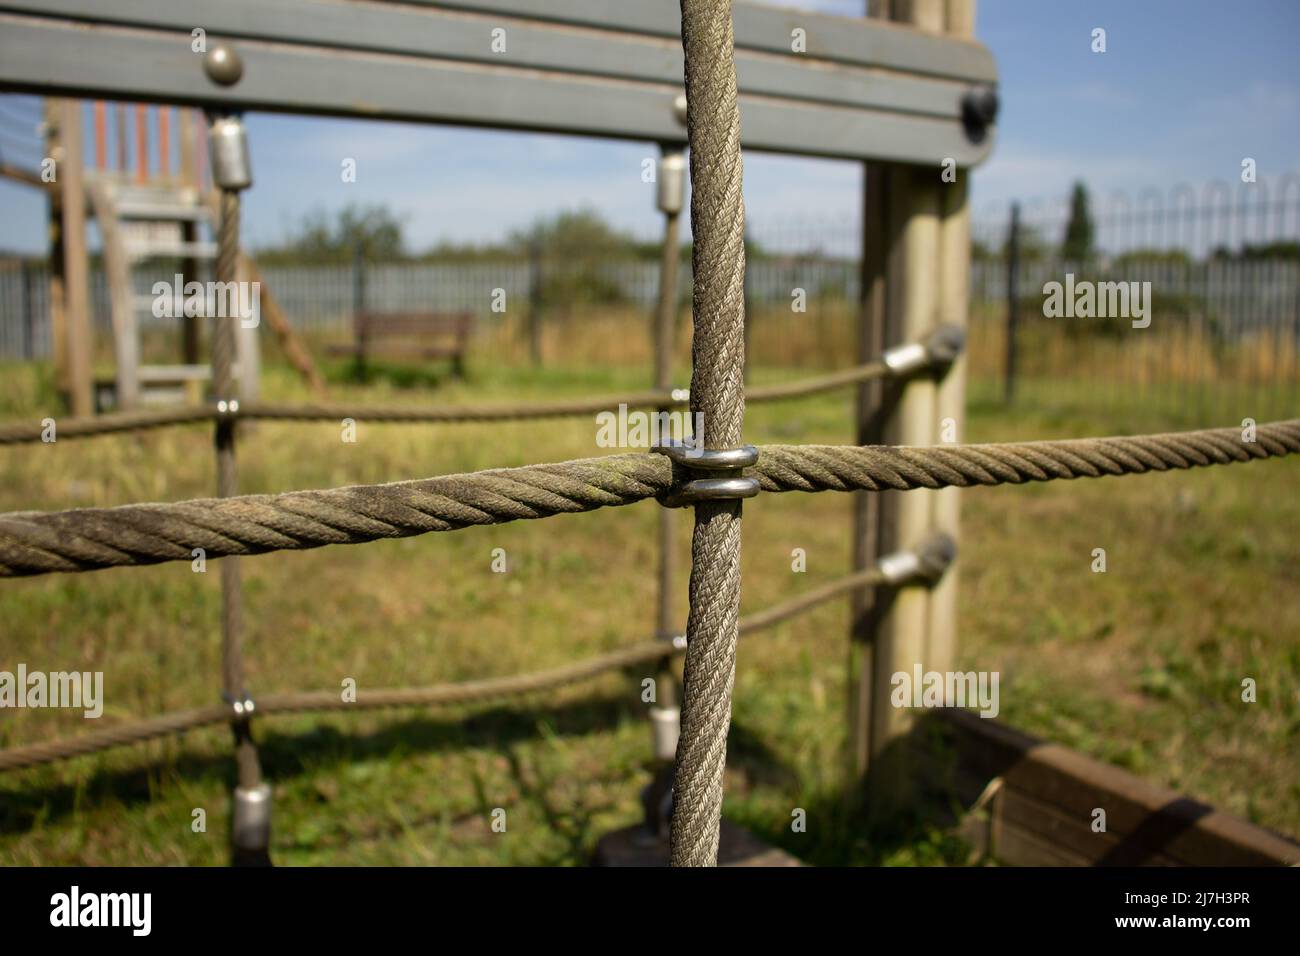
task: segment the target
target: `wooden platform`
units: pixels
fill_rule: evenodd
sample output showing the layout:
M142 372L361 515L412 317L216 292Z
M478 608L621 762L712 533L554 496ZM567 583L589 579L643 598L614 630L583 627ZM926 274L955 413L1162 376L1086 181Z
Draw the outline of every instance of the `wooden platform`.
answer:
M667 867L669 859L669 846L666 838L659 839L641 824L609 833L597 845L594 861L595 866L634 867ZM796 867L804 864L784 851L768 845L743 828L723 820L721 826L719 853L719 865L735 867Z
M1281 866L1300 864L1300 843L1059 745L1046 743L1014 729L964 711L943 711L938 719L958 758L947 770L949 781L967 807L983 796L984 808L963 820L962 834L990 857L1009 865L1118 866ZM1105 810L1106 832L1093 832L1094 813L1097 808Z

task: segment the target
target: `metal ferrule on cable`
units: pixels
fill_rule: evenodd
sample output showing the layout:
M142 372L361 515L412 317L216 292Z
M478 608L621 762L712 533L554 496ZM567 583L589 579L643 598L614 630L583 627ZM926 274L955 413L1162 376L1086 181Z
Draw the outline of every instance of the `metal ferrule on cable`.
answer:
M694 444L670 440L666 440L652 447L652 452L665 455L679 468L685 470L690 477L676 484L669 493L658 498L665 507L682 507L705 501L723 501L751 498L759 494L760 486L757 478L743 475L743 470L756 464L758 460L758 449L751 444L729 449L706 449Z
M216 116L213 120L210 130L210 152L213 182L220 189L228 191L241 191L252 186L251 164L246 129L238 114Z
M672 217L680 214L683 208L686 194L686 162L684 154L680 149L666 150L658 164L658 174L656 196L656 205L659 211Z
M881 360L893 377L900 378L930 371L940 376L953 364L960 355L965 343L965 331L958 326L944 325L935 329L924 342L915 342L899 345L882 352Z
M876 568L888 586L922 585L931 586L938 582L955 559L957 552L956 542L949 536L940 531L925 538L914 548L889 553L880 557L876 563Z

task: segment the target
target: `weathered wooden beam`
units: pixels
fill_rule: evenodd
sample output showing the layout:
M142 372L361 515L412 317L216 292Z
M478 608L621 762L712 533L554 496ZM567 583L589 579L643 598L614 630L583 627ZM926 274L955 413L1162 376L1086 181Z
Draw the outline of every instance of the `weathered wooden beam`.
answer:
M893 166L868 175L867 186L885 195L866 211L877 220L867 224L864 258L874 263L864 273L865 306L873 312L862 329L883 347L925 338L946 317L964 325L965 273L961 273L965 192L943 178L940 169ZM885 817L905 807L920 782L906 742L918 715L892 704L893 675L949 667L955 652L956 580L950 569L934 592L912 586L862 601L855 614L853 640L862 648L856 661L856 702L853 709L854 770L865 775L872 812ZM942 418L961 416L965 380L959 376L945 383L942 395L933 378L921 376L881 390L875 408L866 407L867 395L860 396L859 441L919 446L935 445L943 438ZM920 491L912 493L884 492L875 503L859 504L855 524L855 552L862 563L876 554L911 548L936 529L940 505L935 492ZM895 0L884 13L931 33L946 30L950 5L943 0ZM944 525L956 531L955 499L944 503ZM952 156L962 176L967 170Z
M950 181L940 176L940 233L938 243L938 294L936 323L966 330L968 325L970 265L969 169L954 166ZM956 667L960 546L957 557L929 595L929 668L943 672ZM964 351L937 384L931 442L965 441L966 374L967 360ZM945 534L959 545L961 489L947 488L932 494L932 528ZM964 37L973 35L975 0L945 0L945 18L948 32L963 31Z
M0 0L0 88L61 91L114 98L524 129L678 143L686 137L675 106L683 76L677 5L669 2L532 4L519 3L379 4L342 0L227 0L220 4L190 0ZM936 165L947 155L972 165L988 154L991 138L973 139L961 122L963 94L996 81L991 58L980 45L837 17L743 5L735 13L744 146L759 150ZM246 65L243 80L225 88L208 79L190 33L199 23L214 44L219 37L234 41Z
M993 782L984 837L992 854L1005 863L1016 865L1084 865L1289 866L1300 864L1300 844L1203 803L1062 746L1048 743L991 719L964 710L945 710L936 714L956 761L957 797L969 801ZM1097 809L1105 810L1105 831L1096 828Z

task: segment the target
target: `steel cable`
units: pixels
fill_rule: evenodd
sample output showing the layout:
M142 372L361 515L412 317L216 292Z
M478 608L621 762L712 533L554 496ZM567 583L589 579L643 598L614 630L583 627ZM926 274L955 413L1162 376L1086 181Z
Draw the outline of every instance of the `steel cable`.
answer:
M594 414L619 408L685 407L689 400L673 389L653 389L622 394L535 402L434 407L369 406L338 403L275 403L253 402L242 405L234 417L243 420L339 421L349 418L359 422L388 423L451 423L526 420ZM211 421L219 417L216 409L209 406L116 412L92 417L54 417L57 438L87 437ZM889 371L879 360L840 371L784 383L747 388L746 402L774 401L813 395L888 375ZM42 424L17 422L0 425L0 445L43 442L47 427Z
M661 640L646 641L574 663L530 673L437 685L424 688L358 689L355 701L345 702L337 691L315 691L270 695L256 698L254 716L455 705L550 690L631 666L682 654L683 648ZM229 721L232 715L230 706L213 705L130 722L73 738L43 742L0 750L0 771L21 769L85 755L125 745L139 743ZM769 628L859 587L881 584L884 576L876 568L852 574L740 619L739 631L746 635Z
M744 414L744 217L740 131L730 0L682 0L681 8L690 157L694 335L692 346L691 412L703 422L703 446L710 451L732 449L741 446ZM674 774L670 864L676 866L716 866L726 752L734 677L740 595L741 501L700 501L695 507L681 722Z
M668 493L679 478L665 456L634 453L385 484L117 507L0 514L0 578L191 560L193 548L203 548L209 558L356 543L621 506ZM764 492L812 492L985 486L1183 469L1284 456L1300 452L1300 419L1257 426L1254 442L1243 441L1241 428L1229 428L1142 436L910 448L882 446L762 445L758 464L745 472L757 477Z

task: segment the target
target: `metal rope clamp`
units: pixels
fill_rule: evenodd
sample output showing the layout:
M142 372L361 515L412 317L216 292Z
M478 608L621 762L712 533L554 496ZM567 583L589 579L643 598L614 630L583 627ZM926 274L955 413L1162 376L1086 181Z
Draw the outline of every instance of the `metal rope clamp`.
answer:
M255 713L256 707L254 700L245 690L239 697L235 697L223 691L222 696L223 701L231 707L233 721L238 722L248 722Z
M704 449L697 445L671 440L664 440L652 447L651 452L665 455L678 467L690 473L703 472L710 477L692 477L658 498L664 507L682 507L708 501L727 501L755 497L761 488L757 478L742 476L743 469L755 465L758 459L758 449L750 444L731 449Z

